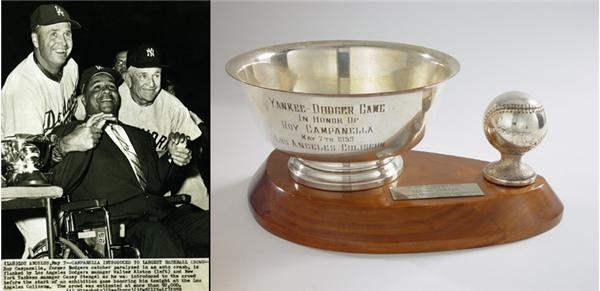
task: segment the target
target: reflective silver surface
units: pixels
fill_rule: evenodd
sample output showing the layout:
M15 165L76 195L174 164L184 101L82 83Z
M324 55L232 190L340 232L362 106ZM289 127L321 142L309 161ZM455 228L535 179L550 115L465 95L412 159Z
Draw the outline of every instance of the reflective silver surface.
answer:
M426 115L435 99L438 84L454 76L459 70L459 63L450 56L435 50L407 44L367 41L319 41L279 45L255 50L235 57L228 62L226 69L231 76L242 83L267 133L275 147L299 159L292 159L289 164L292 177L302 184L321 189L345 191L373 188L389 182L397 177L402 167L400 153L413 147L423 138ZM365 170L365 163L372 168Z
M494 183L507 186L525 186L535 182L536 175L533 169L521 161L522 156L542 141L547 131L547 123L545 111L542 105L526 93L515 91L511 91L496 97L487 108L484 118L484 131L487 139L501 154L501 160L489 164L483 169L483 174L486 179Z
M401 156L395 156L387 158L368 162L345 163L320 162L310 161L293 157L288 160L288 167L292 178L296 181L304 185L324 190L339 191L350 191L366 189L377 187L395 180L400 174L402 169L403 163Z
M461 184L436 184L395 187L390 187L390 191L393 200L406 200L421 199L444 198L480 196L484 196L484 193L476 183L465 183Z
M40 170L44 167L49 160L54 136L49 137L42 135L18 134L3 138L1 144L1 158L2 176L6 181L8 186L35 186L50 185L45 176Z

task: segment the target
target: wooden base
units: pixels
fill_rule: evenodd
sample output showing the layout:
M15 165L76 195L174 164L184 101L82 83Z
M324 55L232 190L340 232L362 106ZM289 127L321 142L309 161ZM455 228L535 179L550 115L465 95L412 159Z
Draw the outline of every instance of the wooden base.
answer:
M481 172L487 162L459 157L423 152L411 151L404 154L404 170L399 179L380 188L353 192L337 192L317 190L298 184L289 176L287 168L288 155L275 150L256 173L249 192L249 201L255 218L265 229L287 240L312 247L339 251L369 253L398 253L436 251L477 247L506 243L534 236L550 229L561 221L563 206L543 177L539 176L534 184L526 187L505 187L492 184L483 178ZM486 196L395 201L389 191L389 186L405 186L429 184L451 184L456 183L477 183Z

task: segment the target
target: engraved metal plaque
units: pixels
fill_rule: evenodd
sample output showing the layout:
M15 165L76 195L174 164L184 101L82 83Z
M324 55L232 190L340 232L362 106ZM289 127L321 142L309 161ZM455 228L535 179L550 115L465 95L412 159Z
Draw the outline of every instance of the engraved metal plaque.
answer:
M485 195L478 185L474 183L465 183L463 184L440 184L418 185L412 186L390 187L390 191L393 200L408 200L421 199L444 198L460 197L479 196Z

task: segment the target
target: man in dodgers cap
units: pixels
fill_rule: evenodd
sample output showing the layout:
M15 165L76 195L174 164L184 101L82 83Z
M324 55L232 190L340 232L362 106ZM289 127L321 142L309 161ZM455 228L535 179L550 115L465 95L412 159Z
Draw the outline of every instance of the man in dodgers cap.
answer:
M44 4L35 9L30 17L31 38L34 49L8 76L1 91L1 126L0 135L4 137L19 134L47 134L55 127L71 120L76 106L75 97L75 91L78 80L78 68L77 63L69 57L73 47L72 30L82 28L78 21L73 20L64 8L56 4ZM52 154L52 160L59 161L65 153L89 150L95 146L97 142L98 130L92 127L78 127L59 140ZM22 258L28 257L31 248L46 237L46 231L43 213L33 210L21 210L15 218L18 227L25 239L25 251ZM101 119L113 119L109 115Z

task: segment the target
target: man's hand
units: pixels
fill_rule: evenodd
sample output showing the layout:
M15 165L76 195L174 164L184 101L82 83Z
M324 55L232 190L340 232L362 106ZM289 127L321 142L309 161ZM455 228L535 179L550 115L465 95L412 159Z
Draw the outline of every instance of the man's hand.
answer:
M116 118L111 114L103 113L99 113L89 117L87 121L79 125L69 134L63 137L60 141L60 150L64 153L79 151L81 152L89 150L96 146L103 131L104 124L109 121L116 121Z
M180 133L170 133L169 136L168 146L167 147L173 163L179 166L184 166L188 164L191 160L192 156L190 150L186 148L187 142L190 138L184 134Z

